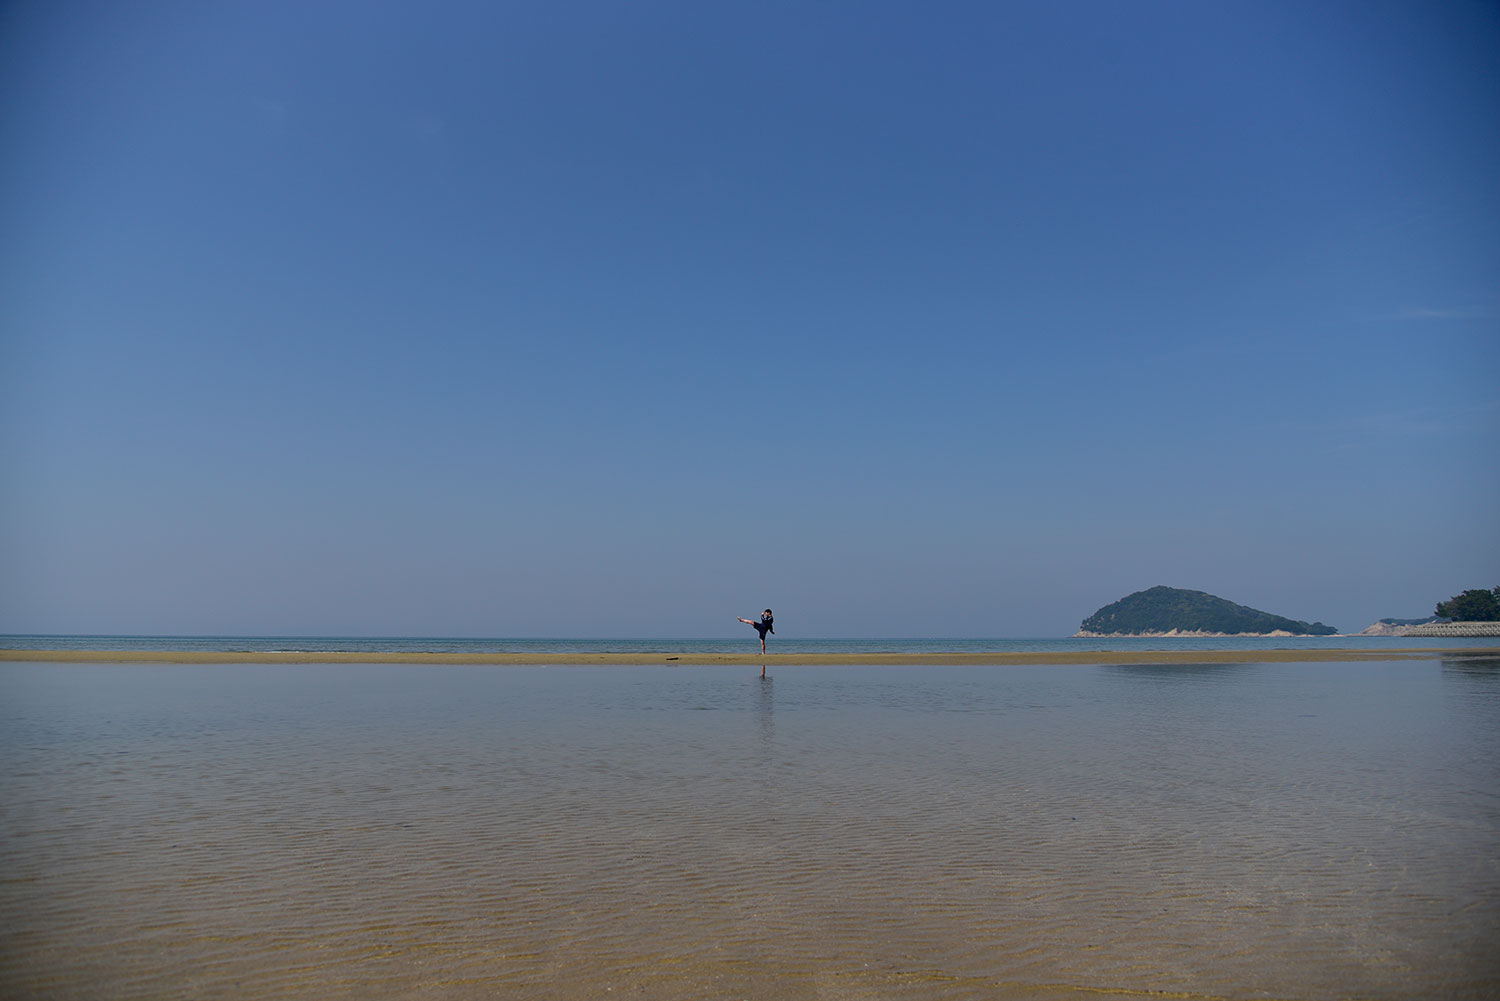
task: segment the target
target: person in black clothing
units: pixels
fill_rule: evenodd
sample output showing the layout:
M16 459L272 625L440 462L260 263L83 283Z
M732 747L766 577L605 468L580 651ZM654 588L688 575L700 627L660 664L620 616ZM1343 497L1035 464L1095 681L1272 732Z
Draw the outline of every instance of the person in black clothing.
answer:
M763 655L765 651L765 637L768 632L774 634L772 610L768 608L763 613L759 621L755 621L741 617L737 617L739 621L752 625L758 631Z

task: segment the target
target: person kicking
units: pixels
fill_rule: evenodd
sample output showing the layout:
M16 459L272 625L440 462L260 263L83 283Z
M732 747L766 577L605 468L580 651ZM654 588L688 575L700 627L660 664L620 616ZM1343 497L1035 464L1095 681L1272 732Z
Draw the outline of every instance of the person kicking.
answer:
M759 621L752 620L741 617L737 617L739 621L752 625L759 634L762 652L766 653L765 640L767 632L774 634L772 610L768 608L763 612Z

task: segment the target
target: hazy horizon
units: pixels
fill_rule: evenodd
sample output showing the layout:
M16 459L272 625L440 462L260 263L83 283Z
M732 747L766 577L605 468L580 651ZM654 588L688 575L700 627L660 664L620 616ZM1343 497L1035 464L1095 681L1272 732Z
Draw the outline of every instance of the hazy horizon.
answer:
M1500 8L1485 3L1187 4L701 5L312 3L235 6L6 4L0 20L0 630L10 634L569 637L734 636L734 618L770 606L789 635L830 637L1054 637L1123 595L1164 583L1353 633L1383 617L1417 618L1461 590L1500 580Z

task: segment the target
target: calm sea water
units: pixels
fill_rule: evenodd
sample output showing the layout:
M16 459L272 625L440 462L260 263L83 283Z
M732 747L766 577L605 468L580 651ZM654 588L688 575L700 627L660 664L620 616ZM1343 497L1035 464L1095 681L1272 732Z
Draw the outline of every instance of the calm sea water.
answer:
M0 664L0 996L23 998L1026 998L1137 997L1145 991L1199 998L1495 998L1500 988L1500 660L1457 655L1426 661L1244 665L981 667L777 667L762 681L758 668Z
M340 651L468 654L507 653L597 654L602 653L747 653L759 649L755 632L746 626L743 634L716 639L648 638L624 639L356 637L285 637L70 635L0 635L0 649L41 650L138 650L335 652ZM1415 638L1348 636L1320 637L1132 638L813 638L769 636L768 649L781 654L816 653L1053 652L1132 650L1245 650L1354 648L1359 649L1455 649L1494 648L1496 638Z

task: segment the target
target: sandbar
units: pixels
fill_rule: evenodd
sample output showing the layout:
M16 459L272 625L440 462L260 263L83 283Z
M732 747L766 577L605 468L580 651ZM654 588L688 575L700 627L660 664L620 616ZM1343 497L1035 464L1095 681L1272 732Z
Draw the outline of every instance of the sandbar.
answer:
M906 653L894 652L836 653L647 653L454 653L331 651L51 650L0 650L0 661L74 663L296 664L559 665L621 665L673 664L685 666L722 665L899 665L924 666L961 665L1040 665L1340 662L1490 658L1500 657L1500 647L1468 648L1331 648L1250 650L1028 651Z

